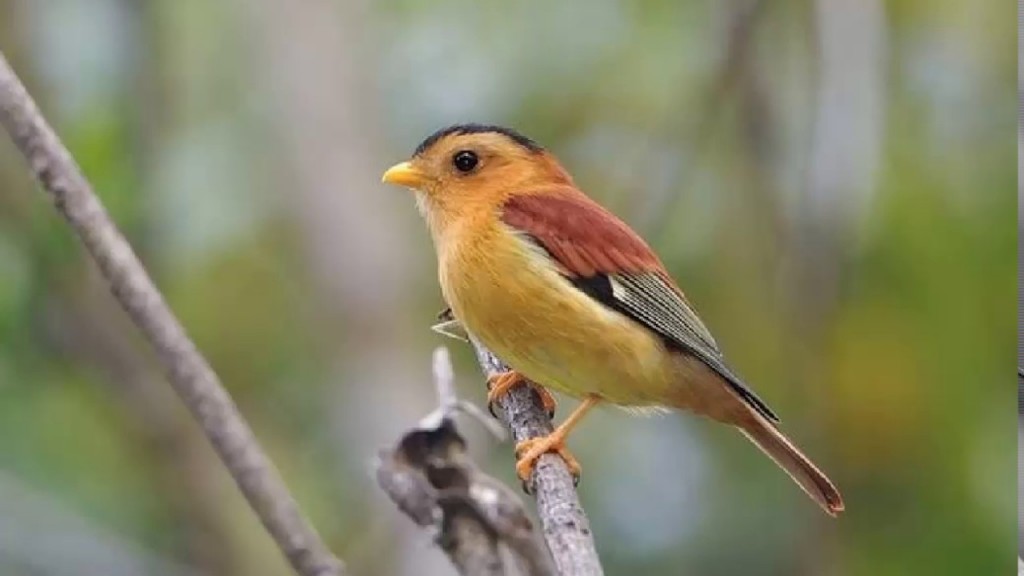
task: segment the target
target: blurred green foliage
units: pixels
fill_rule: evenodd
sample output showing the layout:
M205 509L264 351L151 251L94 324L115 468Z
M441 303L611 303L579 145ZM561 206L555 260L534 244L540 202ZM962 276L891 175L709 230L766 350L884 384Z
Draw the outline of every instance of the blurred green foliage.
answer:
M571 442L587 469L581 490L608 574L993 574L1011 570L1014 534L1012 385L1015 180L1013 138L1014 38L1009 4L911 1L649 2L377 3L259 1L247 3L0 0L0 46L27 83L203 351L214 364L312 518L355 574L447 574L446 562L380 495L366 473L373 454L430 409L429 350L442 342L426 329L440 305L428 239L409 199L378 184L379 173L437 127L463 120L515 125L560 156L581 185L647 235L715 331L732 363L782 415L785 428L842 487L849 511L835 522L821 516L787 480L735 434L687 416L638 419L610 410L589 419ZM12 145L0 140L0 574L285 574L288 570L161 378L151 354L114 304L75 240L31 182ZM487 469L512 482L510 449L471 433L472 450ZM455 345L462 394L478 402L484 394L468 352ZM60 553L40 553L43 540Z

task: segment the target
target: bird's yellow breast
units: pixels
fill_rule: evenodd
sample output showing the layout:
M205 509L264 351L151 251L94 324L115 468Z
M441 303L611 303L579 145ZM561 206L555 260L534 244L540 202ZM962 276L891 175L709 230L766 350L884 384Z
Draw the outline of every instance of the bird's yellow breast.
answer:
M678 368L659 337L623 315L604 306L576 288L558 272L556 265L545 252L503 224L487 227L473 226L479 232L449 243L438 237L439 275L443 292L456 317L466 329L513 368L536 382L573 396L596 394L613 403L630 406L664 405L674 389L678 394Z

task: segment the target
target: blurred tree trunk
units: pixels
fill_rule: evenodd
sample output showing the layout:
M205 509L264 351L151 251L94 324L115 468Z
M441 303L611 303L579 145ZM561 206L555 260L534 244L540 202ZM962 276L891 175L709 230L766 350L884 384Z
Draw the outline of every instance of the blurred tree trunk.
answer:
M834 307L843 255L838 251L865 216L872 200L882 150L885 122L887 32L884 7L878 0L815 0L813 24L816 41L816 107L809 151L810 159L794 251L799 255L802 292L796 297L803 307L809 308L803 317L809 319L819 328L825 325ZM816 341L821 334L816 333L809 336Z
M418 225L410 199L378 184L386 163L378 152L380 127L375 91L377 65L368 32L370 24L369 2L260 0L252 12L257 32L256 67L261 79L267 80L276 137L287 167L280 192L297 218L308 264L315 282L325 340L336 363L329 377L337 430L333 437L343 458L357 469L364 467L382 443L389 442L433 400L429 385L410 399L408 381L422 381L428 350L418 354L408 335L414 330L426 330L431 319L412 317L403 306L416 302L411 282L418 267L407 248L413 245L410 229ZM401 536L388 536L389 541L363 544L368 550L338 550L352 564L353 572L384 573L406 564L407 574L448 573L447 560L412 543L420 538L403 519L394 518L393 512L349 507L341 521L365 534L364 518L352 517L357 513L385 519ZM343 487L342 502L371 488L368 475L365 484ZM373 564L359 567L361 554L372 554L364 559ZM381 566L382 562L396 562L397 567ZM386 546L388 555L378 554Z
M884 146L888 31L884 6L877 0L816 0L812 8L815 65L815 108L804 193L786 252L795 268L790 275L790 317L799 348L803 350L797 382L800 395L816 417L808 428L821 434L836 417L828 401L835 396L827 386L833 375L829 368L829 330L834 327L840 310L842 273L851 259L849 251L872 202ZM839 545L835 531L816 531L808 524L820 545L806 548L804 569L806 574L820 574L833 564Z

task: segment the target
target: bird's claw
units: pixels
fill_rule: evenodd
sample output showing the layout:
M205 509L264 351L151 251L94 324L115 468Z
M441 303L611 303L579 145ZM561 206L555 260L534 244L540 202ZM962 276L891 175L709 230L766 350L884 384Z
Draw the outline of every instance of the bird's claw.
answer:
M488 393L487 400L488 411L496 418L498 418L495 408L496 403L498 399L505 394L514 386L526 380L517 372L510 370L504 372L498 373L488 377L487 382Z
M550 419L554 417L557 403L554 397L544 388L525 379L522 375L515 371L511 370L490 376L488 380L488 410L494 418L498 418L495 408L497 400L517 384L525 383L531 387L537 394L545 412Z
M549 419L553 419L554 417L557 406L557 402L551 393L544 387L537 385L533 385L532 388L539 398L543 408Z
M576 459L569 451L565 445L563 437L554 433L547 436L532 438L521 442L516 445L516 455L517 459L516 466L517 475L523 483L524 492L531 494L530 486L532 476L537 461L541 455L550 452L557 454L565 463L573 477L574 486L578 485L581 475L581 467Z
M527 495L531 496L533 495L533 491L531 487L531 482L523 480L525 481L521 481L521 488L523 492Z

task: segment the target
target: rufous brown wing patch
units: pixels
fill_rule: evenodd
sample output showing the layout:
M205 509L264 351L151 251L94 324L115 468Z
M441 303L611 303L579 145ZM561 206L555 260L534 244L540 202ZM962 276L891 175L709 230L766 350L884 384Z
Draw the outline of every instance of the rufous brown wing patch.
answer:
M772 410L727 367L715 340L648 245L627 225L598 204L571 186L553 186L540 190L513 196L501 206L501 220L518 233L523 234L549 254L572 284L592 298L632 319L665 338L667 342L695 356L720 375L741 399L770 421L779 420Z

